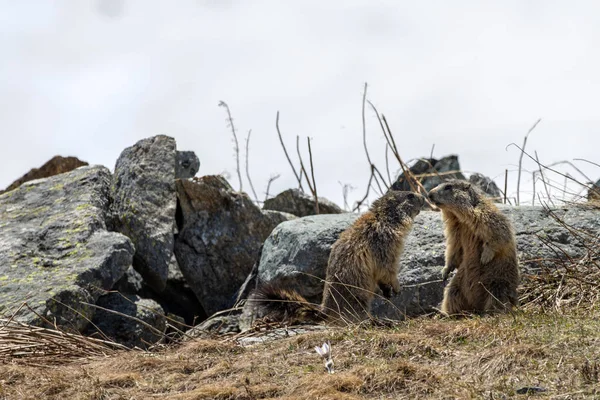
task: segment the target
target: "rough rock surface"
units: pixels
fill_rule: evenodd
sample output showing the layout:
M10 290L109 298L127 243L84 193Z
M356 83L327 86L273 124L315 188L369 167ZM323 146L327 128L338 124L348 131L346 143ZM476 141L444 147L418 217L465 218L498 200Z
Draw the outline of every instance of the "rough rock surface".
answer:
M174 138L160 135L138 141L135 145L124 150L116 162L112 191L113 200L114 230L123 233L131 239L136 249L133 262L134 267L151 287L160 292L165 288L168 275L168 266L173 253L174 238L173 233L176 206L175 175L176 145Z
M482 190L488 197L492 198L494 202L502 203L502 193L498 187L493 180L479 173L475 173L470 175L468 180L473 184Z
M28 182L16 189L0 196L0 313L12 314L24 301L39 315L67 329L82 330L87 323L86 318L91 318L96 310L84 303L94 303L101 293L96 288L109 290L131 264L134 250L132 243L127 237L118 233L106 231L106 217L109 209L110 173L106 168L97 166L80 168L70 172L44 179ZM15 316L19 321L42 326L42 320L24 306Z
M454 179L459 179L466 180L465 176L460 171L460 166L457 155L450 155L439 160L435 159L419 159L410 169L411 173L419 178L421 183L427 191L447 180ZM391 188L395 190L400 190L409 191L411 188L403 172L394 183ZM459 171L459 172L447 174L452 171Z
M4 191L0 191L0 194L10 191L18 187L24 183L33 180L45 178L60 174L65 173L82 166L88 166L87 162L82 161L75 157L69 157L55 156L44 164L39 168L34 168L20 178L15 181L10 185Z
M223 178L218 176L206 176L193 181L185 180L177 180L177 192L180 208L177 219L179 232L175 245L175 252L178 263L185 278L196 295L207 314L211 315L215 312L232 306L235 293L250 271L255 262L261 246L276 225L292 217L287 214L261 211L246 194L235 192Z
M97 302L98 308L87 333L91 336L103 338L98 329L109 339L131 348L135 347L146 348L163 338L166 328L166 320L164 311L158 303L149 299L143 299L134 295L125 295L115 292L110 292L100 297ZM115 311L125 315L119 315L106 310Z
M200 163L199 159L193 151L176 151L175 178L180 179L185 179L194 177L199 170Z
M298 189L289 189L274 197L266 200L263 206L263 210L272 210L289 213L299 217L302 217L316 214L315 207L315 203L313 197L307 194L302 192ZM319 214L339 214L344 212L339 206L323 197L319 197Z
M320 302L327 261L331 246L342 231L357 218L357 214L344 214L307 217L283 223L274 229L264 245L258 273L259 282L272 282L282 286L294 288L311 301ZM401 271L399 275L403 288L401 292L390 300L376 300L373 305L374 315L400 319L405 315L415 315L431 312L441 301L443 293L440 271L444 263L444 249L443 226L440 213L425 211L416 217L413 229L407 239L404 253L401 258ZM548 210L541 207L500 207L511 219L515 227L518 252L523 274L533 274L546 267L551 268L557 258L567 254L571 257L579 257L585 253L585 248L576 236L555 220L554 216L561 218L565 223L578 230L600 234L600 210L581 206ZM554 250L544 243L550 243Z

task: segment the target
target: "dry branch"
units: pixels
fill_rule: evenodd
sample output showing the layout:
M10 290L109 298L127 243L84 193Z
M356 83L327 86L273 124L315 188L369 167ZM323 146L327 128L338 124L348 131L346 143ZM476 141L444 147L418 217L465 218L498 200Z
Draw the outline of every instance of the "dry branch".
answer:
M521 177L522 161L523 156L527 141L529 135L535 128L541 120L541 118L535 122L535 123L528 131L524 138L524 139L522 147L522 151L519 158L518 170L517 187L517 194L516 192L517 200L517 205L520 205L520 181Z
M284 153L293 172L298 182L299 188L303 193L305 191L304 190L302 186L302 172L298 174L290 158L284 143L281 132L280 133L279 122L279 111L277 111L276 118L276 128L281 145L283 149Z
M246 175L250 186L254 197L256 202L259 203L259 200L254 188L249 171L249 144L252 131L253 130L249 130L246 141Z
M236 159L236 171L238 176L239 184L239 191L242 192L242 182L240 165L239 146L236 131L228 104L221 100L218 105L225 108L227 113L227 119L229 127L231 128L234 140L234 148Z

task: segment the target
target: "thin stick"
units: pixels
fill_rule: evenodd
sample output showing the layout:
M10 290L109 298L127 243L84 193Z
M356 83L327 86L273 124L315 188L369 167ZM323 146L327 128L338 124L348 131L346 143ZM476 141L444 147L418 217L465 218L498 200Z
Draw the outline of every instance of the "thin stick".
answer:
M385 153L385 157L386 169L389 185L388 187L392 186L393 183L391 177L389 166L388 156L389 146L387 142L386 141Z
M371 167L372 163L368 150L366 140L366 127L365 110L366 98L367 88L367 84L365 81L362 102L362 124L363 144L368 163Z
M428 159L432 160L433 159L433 155L435 147L435 143L433 143L432 146L430 154L430 158Z
M600 164L584 159L580 158L575 158L574 161L583 161L589 163L598 167L600 167Z
M227 120L232 131L234 139L235 147L234 147L236 159L236 169L239 181L239 191L242 192L242 181L240 169L239 150L239 146L236 132L231 114L229 107L224 101L220 101L218 105L225 108L227 113Z
M522 151L519 158L518 169L517 190L516 197L517 195L517 205L520 205L520 183L521 177L522 161L524 152L529 134L532 132L541 120L541 118L535 122L535 123L528 131L524 138L524 139L522 147Z
M270 187L273 181L274 181L280 177L280 174L275 174L277 175L273 175L269 178L266 189L265 202L269 197L269 193Z
M311 172L312 180L312 186L314 189L313 194L315 202L315 209L317 216L319 213L319 204L318 200L317 189L314 173L313 160L311 146L309 137L307 137L309 156Z
M259 203L259 200L254 188L249 171L249 146L250 138L252 130L250 129L247 136L246 143L246 175L250 185L252 192L257 203Z
M545 180L541 166L541 164L538 157L537 151L534 151L535 157L539 167L539 171L547 196L548 200L553 206L554 207L555 206L550 196L549 190Z
M277 111L276 118L276 128L282 148L290 166L291 167L299 185L299 189L303 192L304 191L301 180L302 176L298 174L290 158L282 138L282 135L280 131L279 124L279 111Z
M304 174L304 176L311 192L312 193L314 193L314 189L312 187L310 180L308 179L308 175L304 166L299 146L299 137L297 134L296 139L296 147L297 153L300 163L301 170L301 174Z
M367 88L368 86L365 81L362 102L362 125L363 145L364 149L367 159L369 165L372 171L377 167L372 163L368 149L366 139L366 123L365 112ZM375 176L375 182L377 185L380 193L383 194L383 191L378 179ZM380 176L380 178L388 189L387 185L378 170L377 171Z

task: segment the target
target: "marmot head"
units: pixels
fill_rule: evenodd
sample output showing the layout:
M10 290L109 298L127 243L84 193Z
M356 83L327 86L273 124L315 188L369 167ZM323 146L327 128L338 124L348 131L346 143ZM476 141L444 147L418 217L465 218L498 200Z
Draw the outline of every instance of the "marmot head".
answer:
M373 202L370 209L377 216L393 222L400 222L406 219L407 217L412 218L419 214L425 203L425 198L418 193L403 191L389 190L386 194Z
M445 208L449 208L470 209L476 207L481 201L481 194L473 186L470 182L462 180L449 180L431 189L428 194L429 199L437 206L443 210Z

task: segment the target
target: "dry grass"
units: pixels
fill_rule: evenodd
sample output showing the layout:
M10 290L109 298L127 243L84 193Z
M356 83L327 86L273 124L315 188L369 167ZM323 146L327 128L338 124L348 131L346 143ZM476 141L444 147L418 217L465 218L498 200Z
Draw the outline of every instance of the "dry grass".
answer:
M406 321L389 328L334 328L267 343L244 347L230 340L196 340L155 353L122 351L106 356L64 361L62 365L29 365L20 357L0 365L0 397L30 399L249 399L283 398L292 399L473 398L504 398L516 395L518 389L538 386L547 390L534 396L541 398L584 398L599 396L600 348L600 309L592 308L584 312L542 313L537 310L518 311L513 315L454 320L438 318L419 318ZM331 342L336 373L330 375L325 372L322 361L312 348L327 340Z

